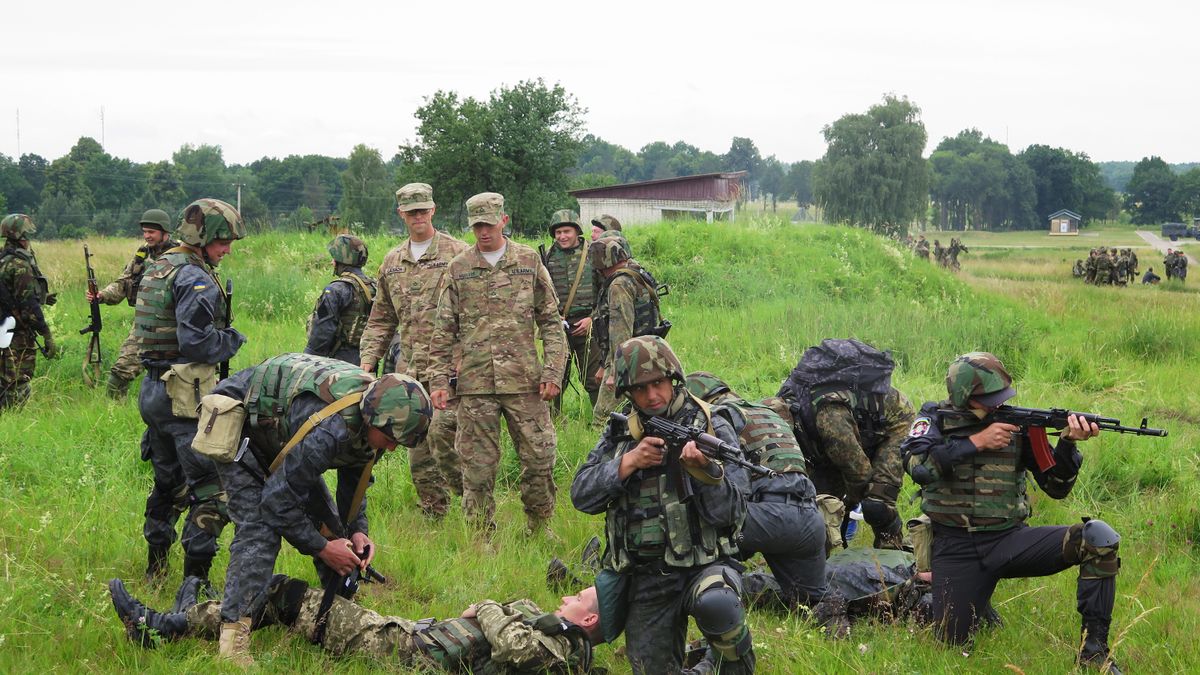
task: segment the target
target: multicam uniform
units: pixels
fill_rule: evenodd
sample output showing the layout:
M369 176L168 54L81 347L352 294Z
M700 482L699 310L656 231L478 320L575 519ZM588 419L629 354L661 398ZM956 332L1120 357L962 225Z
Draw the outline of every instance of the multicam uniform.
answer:
M157 246L144 245L139 247L118 278L98 292L99 301L107 305L114 305L126 300L130 306L135 306L139 287L143 276L149 264L160 257L168 250L179 246L179 242L170 239ZM138 341L132 325L129 334L120 347L118 356L110 371L111 375L126 382L132 381L141 373L143 368L140 358Z
M31 380L36 369L37 335L50 336L50 329L44 318L42 307L49 298L45 276L41 274L32 250L20 247L13 238L7 238L0 254L0 292L7 296L3 302L16 318L12 341L8 348L0 349L0 409L20 404L29 397ZM5 217L6 231L16 216L27 222L31 233L35 230L27 216L16 214ZM0 311L0 321L5 317Z
M458 426L455 442L463 465L463 509L482 526L493 527L494 489L500 458L500 416L505 418L522 466L520 489L525 512L532 525L547 519L553 514L556 492L552 472L556 457L556 435L547 404L539 398L539 383L561 383L566 359L566 340L557 309L557 299L549 275L533 248L508 240L505 252L493 268L476 246L468 249L450 261L439 302L431 349L431 386L434 391L448 389L455 355L461 353L456 392L459 397ZM534 331L539 331L543 341L544 363L539 363Z
M432 372L430 354L439 290L452 259L468 248L468 244L436 230L431 242L419 259L414 259L410 240L406 240L387 253L380 267L377 284L378 293L360 343L361 361L372 367L385 357L394 336L400 336L400 357L394 371L415 378L430 392ZM453 398L446 410L435 410L431 427L425 440L409 449L409 461L413 480L422 509L433 515L444 515L449 507L449 491L462 495L462 471L455 440L457 425L457 399ZM456 346L453 350L454 368L459 360L459 352Z

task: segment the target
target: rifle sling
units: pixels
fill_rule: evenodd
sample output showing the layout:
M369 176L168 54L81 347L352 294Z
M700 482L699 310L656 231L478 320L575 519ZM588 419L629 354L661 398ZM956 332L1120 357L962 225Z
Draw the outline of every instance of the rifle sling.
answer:
M274 473L283 462L289 452L314 428L324 420L348 407L359 403L363 396L362 392L356 392L333 402L308 418L293 435L273 461L268 470L268 475ZM373 462L368 464L368 474L370 466Z
M562 312L564 319L571 308L575 296L582 279L585 265L587 258L587 252L586 247L581 253L574 280L571 287Z

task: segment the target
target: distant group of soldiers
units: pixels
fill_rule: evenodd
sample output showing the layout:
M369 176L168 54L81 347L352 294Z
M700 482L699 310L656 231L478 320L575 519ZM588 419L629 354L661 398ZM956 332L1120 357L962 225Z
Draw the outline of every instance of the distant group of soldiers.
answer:
M1188 261L1188 256L1182 250L1176 249L1168 249L1163 264L1168 280L1173 279L1177 279L1182 282L1186 280Z
M906 237L905 244L918 258L929 261L932 253L933 260L941 267L957 272L961 267L958 257L960 253L970 251L957 237L952 237L949 246L943 246L937 238L933 241L932 251L928 241L924 235L919 235L914 239L911 235Z
M1120 249L1114 248L1098 247L1090 250L1087 260L1076 260L1071 271L1074 278L1083 278L1087 284L1125 286L1137 278L1139 263L1136 252L1131 248Z
M990 595L997 579L1080 566L1084 665L1113 668L1107 642L1116 570L1111 529L1055 528L1056 547L1042 546L1030 569L997 567L971 547L978 537L990 546L1015 547L1026 516L1024 440L969 410L989 411L1015 393L1001 363L989 354L968 354L952 363L947 381L953 416L931 403L917 416L907 398L890 384L891 357L854 340L826 341L821 348L860 350L885 362L878 385L868 390L842 380L811 388L798 377L804 358L774 398L748 401L710 371L687 372L667 341L658 281L636 261L615 217L593 219L589 243L577 212L557 211L546 228L555 241L543 255L504 236L509 220L500 193L479 193L465 202L473 246L433 228L433 187L415 182L397 190L397 209L410 235L387 253L374 278L362 272L369 252L359 237L338 234L328 246L334 279L325 287L309 320L304 353L285 352L230 375L227 365L248 339L232 325L233 311L216 267L246 231L240 213L226 202L201 198L181 211L171 240L161 214L147 211L140 222L145 241L113 290L85 296L91 303L136 298L131 342L145 371L138 403L145 424L140 453L155 472L142 527L148 545L147 582L164 581L177 518L183 515L184 580L172 611L156 612L134 599L119 579L109 583L113 604L130 638L144 647L190 635L218 639L220 656L242 666L251 664L251 630L274 624L287 626L335 654L364 653L410 666L489 672L495 669L587 671L594 646L625 634L627 656L634 673L681 673L688 622L692 619L707 641L687 672L750 673L756 668L740 561L762 552L779 602L790 611L805 605L831 637L848 631L847 599L830 580L825 557L843 545L848 512L858 507L875 534L873 550L918 551L910 581L932 589L930 613L945 640L964 643L991 610ZM455 495L480 535L482 555L491 555L502 419L519 457L526 536L557 540L548 528L558 498L553 476L558 444L552 411L574 371L588 395L601 436L572 480L570 500L578 510L605 516L605 547L595 582L547 613L528 600L476 603L456 619L415 621L379 615L352 602L358 582L371 580L378 548L369 533L367 494L375 464L388 451L405 445L421 511L434 523L446 516ZM49 299L27 244L33 221L11 215L2 225L13 249L0 264L0 283L16 277L14 308L24 345L55 344L37 308ZM1036 479L1056 498L1067 495L1079 465L1073 442L1096 434L1075 419L1058 444L1061 469ZM324 590L273 572L283 539L311 559ZM927 520L910 522L906 536L896 505L906 469L916 478L919 466ZM221 531L235 524L221 601L203 599ZM137 372L125 365L110 376L108 392L119 399ZM952 568L931 533L956 547L956 565L974 564L972 573ZM25 357L11 348L0 351L6 365ZM957 269L957 238L943 256ZM13 277L8 260L30 263ZM333 493L322 476L337 473Z

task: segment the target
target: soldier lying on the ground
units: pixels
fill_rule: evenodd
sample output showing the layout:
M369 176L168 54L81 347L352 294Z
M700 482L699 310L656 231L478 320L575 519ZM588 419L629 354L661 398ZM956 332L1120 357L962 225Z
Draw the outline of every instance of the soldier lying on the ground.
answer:
M361 654L387 660L389 665L412 668L478 672L585 672L590 669L593 645L602 641L596 588L588 586L576 595L562 597L563 603L552 613L544 613L529 599L501 604L488 599L470 606L460 617L441 621L426 618L418 621L381 615L336 595L326 615L322 647L334 655ZM152 611L130 595L119 578L108 583L114 607L130 639L146 649L187 636L216 640L221 628L220 601L197 602L200 579L190 576L182 584L171 612ZM280 624L312 641L317 632L317 621L324 591L309 587L304 581L276 574L253 602L253 629Z

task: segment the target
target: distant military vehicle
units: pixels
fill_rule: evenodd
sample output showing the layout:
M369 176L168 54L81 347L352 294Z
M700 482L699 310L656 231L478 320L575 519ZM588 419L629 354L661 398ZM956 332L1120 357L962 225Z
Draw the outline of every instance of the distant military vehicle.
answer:
M1175 222L1162 224L1162 237L1168 238L1172 241L1176 241L1181 237L1193 237L1200 241L1200 229L1194 226L1190 227L1183 223Z

